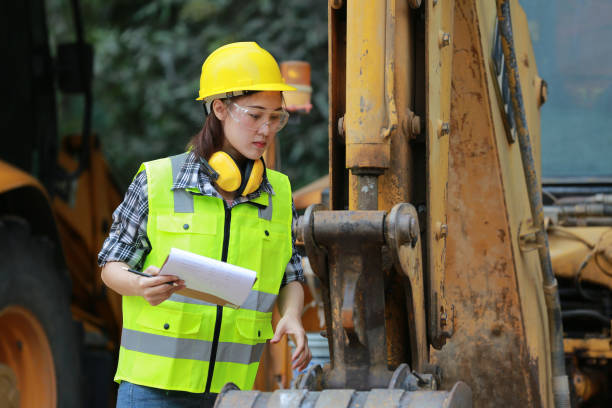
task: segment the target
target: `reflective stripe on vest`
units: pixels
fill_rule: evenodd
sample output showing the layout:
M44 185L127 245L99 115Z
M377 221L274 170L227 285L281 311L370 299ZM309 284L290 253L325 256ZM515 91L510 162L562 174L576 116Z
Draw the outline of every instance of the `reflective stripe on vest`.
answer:
M175 189L173 193L174 195L174 211L177 213L193 213L194 211L193 198L191 194L184 189ZM169 159L171 160L173 180L175 181L186 158L185 154L181 155L173 156Z
M285 269L291 257L291 194L288 178L277 172L268 169L267 176L276 194L261 193L260 197L231 208L231 221L229 225L227 262L254 270L258 278L246 301L238 310L224 308L212 381L211 392L218 392L226 382L232 381L242 389L251 389L254 381L259 359L267 339L272 338L271 314ZM170 299L157 306L151 306L141 297L123 296L123 331L116 380L123 380L158 388L196 392L203 392L206 384L212 348L217 306L175 293ZM150 265L161 266L172 246L220 260L224 233L225 212L222 200L183 189L170 189L188 154L184 154L146 163L140 168L146 170L149 196L149 212L147 232L152 248L145 261L144 268Z
M212 342L203 340L171 337L127 329L122 329L121 347L153 355L174 358L208 361L210 357ZM261 343L254 345L249 345L237 343L220 342L218 345L216 362L227 362L243 364L249 364L258 362L264 347L266 343Z
M245 302L241 305L241 309L252 310L267 313L272 311L277 297L275 294L268 293L251 290ZM168 299L172 301L190 304L213 306L213 304L201 300L180 295L175 293Z

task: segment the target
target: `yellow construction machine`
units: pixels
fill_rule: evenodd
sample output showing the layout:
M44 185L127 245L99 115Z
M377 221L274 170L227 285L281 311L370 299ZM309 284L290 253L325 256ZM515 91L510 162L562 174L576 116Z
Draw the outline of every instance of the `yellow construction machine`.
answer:
M294 380L294 389L270 393L237 391L230 383L219 396L218 407L498 407L609 406L612 402L611 294L612 284L612 168L609 123L612 70L605 53L611 8L603 1L577 5L566 2L524 2L536 17L528 16L517 0L329 0L329 176L295 193L295 204L306 209L296 228L316 279L316 294L323 308L322 333L329 345L329 364L315 364ZM543 65L557 69L550 79L553 86L551 112L558 116L541 121L553 131L548 133L549 152L542 150L540 112L548 94L547 82L539 76L527 21L539 47L544 47ZM542 155L547 164L560 162L563 177L542 179ZM600 129L586 134L584 125L571 130L570 116L587 118ZM581 146L582 150L551 159L561 144ZM599 38L598 51L585 51L589 38Z
M44 0L28 0L3 3L0 24L6 30L2 40L6 72L2 75L3 107L0 114L3 138L0 147L0 406L10 408L82 407L108 407L114 399L113 378L121 319L120 297L104 288L95 259L112 222L111 214L122 198L102 155L98 139L90 130L92 98L91 88L92 66L92 50L84 41L77 1L72 2L77 31L76 42L59 45L55 57L51 57ZM83 100L83 134L58 138L57 91Z

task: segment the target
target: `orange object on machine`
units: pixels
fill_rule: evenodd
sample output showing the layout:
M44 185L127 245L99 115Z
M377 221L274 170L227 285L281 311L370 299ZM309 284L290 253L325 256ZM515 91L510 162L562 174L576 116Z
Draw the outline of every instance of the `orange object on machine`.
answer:
M286 108L289 112L299 112L308 113L312 110L311 97L312 92L311 81L311 68L309 63L304 61L285 61L280 64L281 73L287 84L293 86L297 90L283 92Z

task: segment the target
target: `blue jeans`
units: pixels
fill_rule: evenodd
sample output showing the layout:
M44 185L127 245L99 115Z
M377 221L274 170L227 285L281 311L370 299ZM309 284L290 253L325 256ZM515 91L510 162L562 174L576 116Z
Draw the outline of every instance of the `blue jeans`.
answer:
M217 394L202 394L179 391L171 391L143 386L123 381L122 380L118 391L116 408L212 408L214 404Z

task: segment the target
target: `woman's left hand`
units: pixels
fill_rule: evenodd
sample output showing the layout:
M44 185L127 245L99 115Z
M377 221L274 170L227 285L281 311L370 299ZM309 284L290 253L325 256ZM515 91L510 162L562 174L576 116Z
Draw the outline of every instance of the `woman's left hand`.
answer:
M296 369L300 371L306 368L312 357L308 344L307 337L300 318L290 313L283 316L278 322L274 336L269 343L273 344L278 343L285 334L290 335L296 347L296 348L292 356L292 369Z

